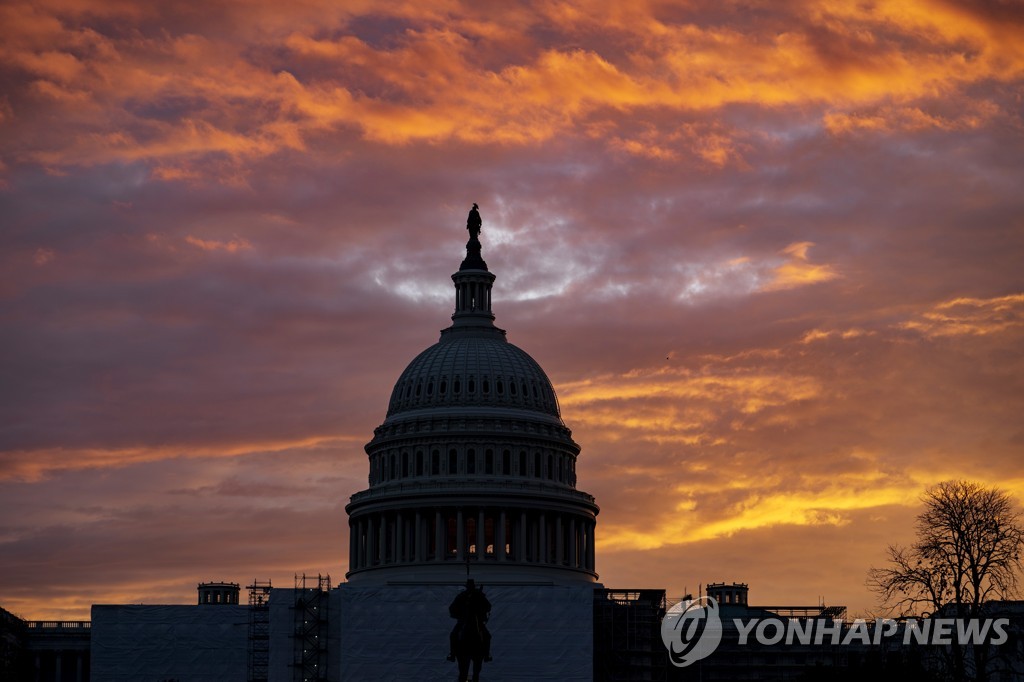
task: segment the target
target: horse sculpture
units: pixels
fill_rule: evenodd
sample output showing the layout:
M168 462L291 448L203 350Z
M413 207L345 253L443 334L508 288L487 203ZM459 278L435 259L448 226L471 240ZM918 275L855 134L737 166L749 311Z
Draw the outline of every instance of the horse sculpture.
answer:
M489 661L490 635L486 627L486 622L491 606L482 591L475 588L474 580L470 579L467 583L466 590L456 596L449 609L450 616L457 619L457 623L450 636L451 652L448 660L456 660L458 664L458 675L457 682L467 682L471 661L473 666L472 682L479 682L483 661Z

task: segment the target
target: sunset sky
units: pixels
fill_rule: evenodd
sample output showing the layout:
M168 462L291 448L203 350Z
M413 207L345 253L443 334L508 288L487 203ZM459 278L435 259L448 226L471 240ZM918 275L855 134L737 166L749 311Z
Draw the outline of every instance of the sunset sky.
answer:
M364 445L383 419L393 383L407 363L448 325L455 299L450 278L464 254L466 212L479 202L498 325L545 368L557 390L564 419L582 448L578 485L599 500L597 572L610 588L663 587L674 597L711 581L748 582L755 604L846 604L854 615L878 609L864 579L890 543L908 542L924 488L949 478L969 478L1024 497L1024 9L1018 0L659 2L269 1L13 0L0 7L0 606L27 618L87 618L92 603L192 603L198 581L267 579L290 587L294 573L329 573L339 583L347 567L347 500L368 483Z

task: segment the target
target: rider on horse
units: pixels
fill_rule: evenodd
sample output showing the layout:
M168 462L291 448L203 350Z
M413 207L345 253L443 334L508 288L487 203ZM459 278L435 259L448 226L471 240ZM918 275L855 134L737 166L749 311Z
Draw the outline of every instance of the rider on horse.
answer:
M470 578L466 583L466 589L455 597L449 608L449 615L458 620L450 635L450 652L447 660L454 661L457 644L463 629L476 623L479 627L482 641L484 661L491 661L490 650L491 636L485 625L491 609L491 605L481 589L476 588L474 580Z

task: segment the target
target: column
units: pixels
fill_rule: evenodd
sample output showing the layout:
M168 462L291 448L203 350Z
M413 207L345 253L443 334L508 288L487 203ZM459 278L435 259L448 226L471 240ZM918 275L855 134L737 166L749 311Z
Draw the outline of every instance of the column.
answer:
M499 514L498 522L499 524L495 534L496 542L496 553L499 561L506 561L506 555L505 548L507 543L505 530L506 522L506 513L503 509Z
M555 563L562 565L565 558L564 553L564 542L563 521L562 514L558 514L555 518L556 534Z
M571 568L578 568L578 556L579 538L577 534L577 530L575 517L570 517L569 528L569 537L570 541L569 548L569 554L568 561Z
M485 520L484 511L480 510L478 513L476 548L477 548L477 560L484 560L486 556L486 547Z
M371 514L366 520L366 560L365 565L368 567L376 563L377 536L376 531L376 525Z
M358 523L350 523L349 561L351 570L357 569L357 560L355 547L356 545L356 538L358 527Z
M387 551L387 520L385 515L382 513L377 516L376 521L378 528L378 534L377 557L378 563L382 565L386 563Z
M369 566L372 559L372 548L371 535L372 531L369 519L365 518L362 521L362 540L363 544L362 557L362 567L366 567Z
M593 522L589 522L587 525L587 547L586 568L591 571L594 571L595 567L595 549L594 544L595 530Z
M526 558L526 550L529 539L527 528L527 519L525 511L520 513L519 534L519 540L514 547L515 551L515 559L519 562L525 562Z
M396 513L396 548L395 557L396 563L403 563L406 559L406 545L405 530L403 520L403 513L400 511Z
M417 511L415 514L415 530L414 534L415 546L415 551L414 560L417 562L423 562L425 554L425 534L423 528L423 520L421 512Z
M434 560L439 561L443 560L444 550L444 544L442 520L442 514L438 509L435 513L435 553Z
M548 559L547 551L546 522L546 515L542 512L539 516L538 531L538 540L539 550L537 555L539 563L547 563Z
M457 558L461 561L465 559L465 531L463 513L460 508L457 512L457 537L456 552Z

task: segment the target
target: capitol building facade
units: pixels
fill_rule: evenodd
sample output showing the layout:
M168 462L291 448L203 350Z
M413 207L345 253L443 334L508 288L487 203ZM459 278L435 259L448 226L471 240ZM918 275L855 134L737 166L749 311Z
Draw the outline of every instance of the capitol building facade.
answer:
M485 665L484 678L510 680L594 680L594 602L597 583L595 543L597 507L594 497L576 488L579 446L561 417L556 394L545 372L528 353L508 341L505 330L496 327L491 295L495 280L481 254L481 219L475 204L466 223L469 233L465 258L452 276L454 305L450 326L441 331L439 340L414 358L395 382L385 418L365 448L369 465L369 487L353 495L348 506L350 536L348 581L339 587L341 615L340 660L342 679L451 679L455 670L443 659L451 626L446 607L469 577L482 587L493 606L490 624L494 661ZM384 660L376 653L384 648L392 652Z

